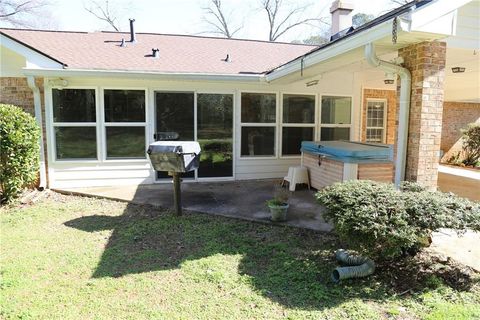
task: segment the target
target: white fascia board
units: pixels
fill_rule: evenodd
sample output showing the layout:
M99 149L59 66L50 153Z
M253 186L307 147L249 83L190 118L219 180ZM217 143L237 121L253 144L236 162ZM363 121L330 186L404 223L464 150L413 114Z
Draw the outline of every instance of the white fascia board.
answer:
M409 13L409 17L411 21L411 31L425 31L445 34L445 29L445 27L451 27L451 25L441 25L440 22L445 24L447 22L441 18L445 16L447 20L455 19L456 15L456 10L465 5L473 1L473 0L438 0L427 4ZM447 33L447 35L454 35L455 29L455 25L453 25L453 30ZM444 30L438 30L439 27Z
M198 73L175 73L140 71L116 70L103 70L81 69L63 69L23 68L23 74L28 75L50 77L103 77L122 78L139 79L192 81L237 82L258 83L265 82L265 76L257 74L247 74L243 75Z
M59 69L64 68L62 64L46 56L41 54L10 38L0 33L0 44L5 47L13 51L22 56L26 58L26 67L33 68L46 68Z
M341 40L334 44L328 47L306 55L303 59L303 67L304 69L332 58L336 56L363 46L369 43L374 42L392 34L392 19L369 29L353 35L347 39ZM266 75L266 81L270 82L278 79L300 70L301 66L301 58L297 58L297 59L275 70L271 73Z

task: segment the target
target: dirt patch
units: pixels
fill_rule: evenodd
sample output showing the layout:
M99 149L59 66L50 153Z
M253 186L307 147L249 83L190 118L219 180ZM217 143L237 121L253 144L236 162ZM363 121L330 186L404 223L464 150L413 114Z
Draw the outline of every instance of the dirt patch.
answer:
M480 274L473 269L457 262L447 257L434 255L426 250L425 250L412 257L408 257L398 261L383 262L378 264L376 273L376 277L380 278L385 282L390 284L394 294L409 294L423 290L425 288L434 288L440 285L440 281L453 288L460 291L468 291L475 285L480 283Z

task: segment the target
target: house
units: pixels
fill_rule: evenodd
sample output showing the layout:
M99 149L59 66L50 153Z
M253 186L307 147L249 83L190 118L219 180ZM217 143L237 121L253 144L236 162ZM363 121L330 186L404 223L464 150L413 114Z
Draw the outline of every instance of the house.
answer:
M153 171L145 151L158 136L200 141L203 149L200 169L185 178L197 181L272 178L284 176L289 167L300 163L300 143L304 140L331 140L344 139L395 144L395 181L407 179L435 188L441 150L447 153L458 137L450 137L452 130L480 118L480 1L476 0L413 1L353 30L347 24L353 8L343 0L332 3L332 40L320 47L296 44L164 34L135 33L133 20L130 32L75 32L9 29L0 29L1 67L0 102L20 105L36 117L43 127L41 185L56 188L164 182L167 175Z

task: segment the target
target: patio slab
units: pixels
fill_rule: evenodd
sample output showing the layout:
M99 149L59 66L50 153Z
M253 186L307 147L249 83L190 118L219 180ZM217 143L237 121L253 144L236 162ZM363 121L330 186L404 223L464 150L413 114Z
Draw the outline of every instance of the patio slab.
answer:
M264 202L273 197L274 185L279 180L249 180L249 181L182 183L182 208L186 210L249 220L270 223L270 214ZM166 208L173 208L173 186L170 182L166 184L80 188L64 189L56 191L106 198L140 204L148 204ZM322 218L323 207L316 203L313 190L301 189L291 193L287 222L278 224L283 224L320 231L329 232L333 227Z
M475 171L467 169L458 168L454 168L449 166L440 165L439 168L438 185L439 189L443 192L451 192L459 196L475 201L480 201L480 171Z

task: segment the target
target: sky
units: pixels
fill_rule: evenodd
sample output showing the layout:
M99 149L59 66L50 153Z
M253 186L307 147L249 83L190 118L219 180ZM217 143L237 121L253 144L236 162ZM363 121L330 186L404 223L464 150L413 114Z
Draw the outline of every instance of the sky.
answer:
M180 34L201 34L209 30L208 26L202 19L204 12L203 8L207 7L210 1L205 0L110 0L108 4L120 19L120 26L122 31L129 31L129 25L128 18L136 18L135 27L137 32L171 33ZM61 30L84 31L112 30L107 23L100 21L87 12L84 8L89 2L88 0L48 0L51 4L47 9L52 20L47 24ZM234 37L243 38L262 40L268 40L267 18L265 14L259 7L259 0L223 0L222 5L230 19L235 26L244 26ZM288 5L310 5L304 13L303 17L312 16L329 18L329 10L332 0L283 0ZM390 0L348 0L355 4L355 13L360 12L377 15L385 12L394 7ZM321 27L328 28L325 24L315 22L314 24L300 27L286 34L277 40L289 42L295 40L302 40L319 33Z

